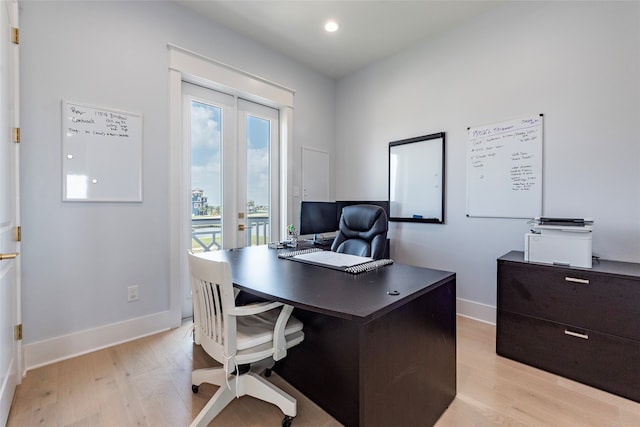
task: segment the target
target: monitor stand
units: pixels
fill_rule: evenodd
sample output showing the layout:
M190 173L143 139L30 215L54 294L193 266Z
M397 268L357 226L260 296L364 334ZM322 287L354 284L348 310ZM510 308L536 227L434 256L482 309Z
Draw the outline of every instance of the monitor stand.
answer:
M332 244L334 239L333 238L327 239L319 238L318 234L314 234L314 237L312 242L314 246L329 247L331 247Z

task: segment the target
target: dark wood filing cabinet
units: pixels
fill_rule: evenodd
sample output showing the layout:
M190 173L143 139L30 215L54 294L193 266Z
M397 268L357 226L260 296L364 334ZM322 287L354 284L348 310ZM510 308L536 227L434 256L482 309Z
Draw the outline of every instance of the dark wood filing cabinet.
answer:
M513 251L497 259L497 326L496 349L497 354L595 387L640 402L640 264L602 260L594 263L591 269L566 267L525 261L523 252Z

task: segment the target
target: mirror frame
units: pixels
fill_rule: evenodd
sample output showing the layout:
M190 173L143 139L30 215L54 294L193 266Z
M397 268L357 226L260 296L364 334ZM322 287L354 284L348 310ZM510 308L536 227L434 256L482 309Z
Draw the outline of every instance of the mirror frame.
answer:
M389 147L389 221L445 224L445 132L440 132L432 134L390 142ZM393 208L399 204L412 206L415 213L410 216ZM424 199L427 193L426 189L433 189L431 198ZM398 168L406 165L410 170L403 170L401 177ZM402 196L397 192L395 187L403 187ZM431 162L425 161L425 156L430 154L432 157ZM420 167L416 167L420 161Z

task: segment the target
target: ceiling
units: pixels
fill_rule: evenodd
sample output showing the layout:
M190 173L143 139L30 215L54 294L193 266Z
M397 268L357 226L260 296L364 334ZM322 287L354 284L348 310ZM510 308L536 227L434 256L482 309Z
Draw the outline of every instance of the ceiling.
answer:
M331 1L301 0L277 1L265 0L259 1L177 0L177 2L218 24L296 60L330 77L338 79L371 63L398 52L417 42L437 35L499 5L502 1L414 0L353 0ZM323 26L329 18L339 22L340 28L336 33L325 33Z

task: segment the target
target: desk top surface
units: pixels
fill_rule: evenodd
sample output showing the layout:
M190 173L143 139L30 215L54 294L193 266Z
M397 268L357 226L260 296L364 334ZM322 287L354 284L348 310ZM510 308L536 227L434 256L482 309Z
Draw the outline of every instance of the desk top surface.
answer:
M208 252L199 255L205 258L228 261L231 267L233 282L238 288L257 296L290 304L295 307L346 319L370 320L379 317L392 310L455 278L455 273L395 263L369 272L353 274L327 268L279 258L277 254L285 250L270 249L265 246L255 246L246 248ZM398 295L388 295L393 291L398 291Z

